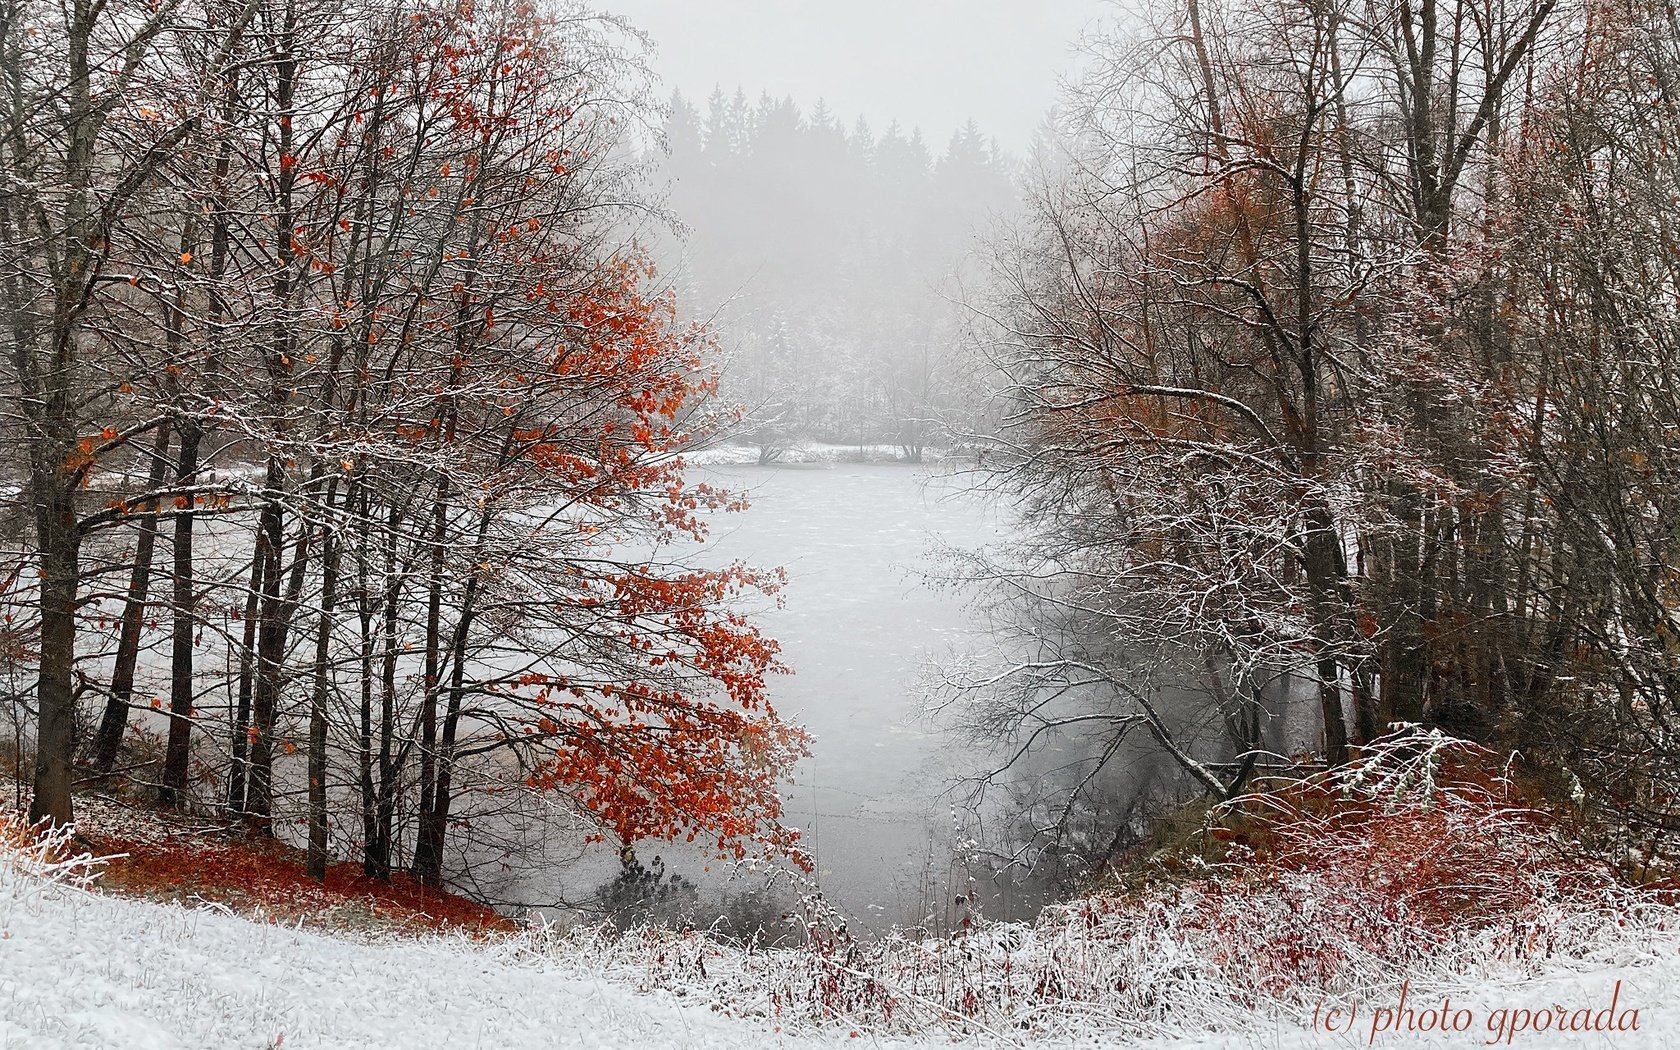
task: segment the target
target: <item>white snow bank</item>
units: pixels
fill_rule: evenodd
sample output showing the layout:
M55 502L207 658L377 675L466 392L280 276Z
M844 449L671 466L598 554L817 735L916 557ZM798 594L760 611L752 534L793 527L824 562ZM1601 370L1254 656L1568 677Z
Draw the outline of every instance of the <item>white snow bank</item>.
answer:
M778 450L774 460L775 465L798 465L864 463L906 463L903 450L898 445L884 444L846 445L817 442L801 442ZM759 462L759 446L721 444L684 453L685 462L699 466L730 466L753 465ZM923 451L924 464L935 464L953 456L948 449L928 448Z
M10 1050L215 1048L481 1048L499 1050L619 1047L646 1050L776 1046L785 1042L768 1027L720 1017L703 1008L634 993L551 962L524 957L511 944L481 944L446 938L368 943L248 921L218 912L107 896L18 873L0 858L0 1046ZM800 1045L829 1045L850 1040L843 1033L801 1040Z
M1403 1008L1392 991L1359 999L1328 999L1319 1009L1301 1018L1273 1022L1248 1033L1167 1041L1156 1045L1174 1050L1238 1050L1243 1047L1300 1050L1349 1047L1436 1048L1514 1047L1529 1050L1667 1050L1680 1044L1680 942L1668 943L1661 957L1634 962L1598 963L1527 979L1490 974L1485 979L1455 988L1410 988ZM1456 1030L1440 1028L1443 1004Z
M384 1048L478 1047L511 1050L581 1047L687 1048L952 1045L950 1035L883 1039L845 1027L780 1031L770 1021L727 1017L707 1007L700 989L687 1003L667 992L643 995L581 958L532 951L517 940L485 944L459 939L365 941L256 923L215 911L112 897L52 881L53 870L0 856L0 1047L36 1050L63 1048ZM1369 1002L1327 1002L1319 1014L1349 1031L1314 1030L1312 1016L1231 1017L1231 1032L1205 1038L1155 1041L1151 1046L1229 1050L1264 1047L1607 1047L1648 1050L1675 1045L1680 1028L1680 935L1659 944L1636 936L1621 950L1532 979L1518 979L1495 967L1451 993L1453 1016L1464 1022L1464 1031L1371 1034L1375 1007L1395 1006L1391 992ZM1590 1024L1614 995L1619 1005L1610 1020L1625 1030L1570 1033L1511 1031L1520 1015L1530 1030L1558 1005L1572 1021L1584 1007ZM1026 1046L1116 1046L1093 1016L1086 1037ZM1409 1005L1423 1022L1444 993L1413 988ZM977 1038L978 1044L1013 1042L1006 1032ZM1626 1029L1636 1008L1638 1028Z

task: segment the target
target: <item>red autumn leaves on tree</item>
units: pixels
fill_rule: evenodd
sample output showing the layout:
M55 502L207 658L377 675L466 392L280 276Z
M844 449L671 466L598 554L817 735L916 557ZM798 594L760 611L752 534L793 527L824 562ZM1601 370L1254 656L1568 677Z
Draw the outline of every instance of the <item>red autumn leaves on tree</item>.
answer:
M775 646L738 609L744 597L777 592L783 575L737 564L700 570L652 558L626 561L614 551L628 533L658 548L675 539L704 540L708 513L745 509L745 501L720 488L687 482L680 451L723 420L702 408L717 384L706 365L712 346L702 330L681 325L670 297L643 294L653 269L636 259L619 259L603 269L597 284L562 301L536 298L535 318L552 317L554 342L536 369L496 381L488 419L501 415L508 440L493 477L498 493L524 492L520 505L565 501L565 530L544 577L567 594L543 612L575 637L570 647L491 685L509 695L503 731L531 755L527 786L564 792L599 817L604 830L627 842L641 838L702 838L740 858L755 845L796 857L796 835L780 826L779 778L807 750L805 733L780 721L766 700L765 676L778 669ZM614 670L606 675L586 665L605 660Z
M689 479L682 454L736 418L715 400L714 346L703 328L685 323L629 230L640 221L637 153L623 129L651 123L634 36L614 18L497 0L383 11L263 3L230 13L225 36L168 15L119 84L68 59L101 25L41 23L19 98L43 114L80 83L113 116L94 136L86 169L63 169L44 116L29 183L71 196L106 172L134 191L64 243L92 276L63 287L54 339L81 357L32 402L73 404L38 450L42 572L4 597L38 606L42 727L36 814L69 820L76 669L107 702L90 765L112 771L126 740L168 727L165 802L237 816L259 834L306 823L312 871L324 874L332 849L360 849L365 872L380 879L405 866L434 886L476 848L470 830L520 819L532 791L568 798L603 838L691 837L727 852L797 855L796 834L780 826L779 778L806 749L803 732L780 721L764 695L778 652L747 616L781 585L780 573L695 561L709 515L743 508L735 494ZM104 529L128 556L79 567L83 539ZM46 249L19 262L58 273ZM48 341L18 351L44 362Z
M442 24L423 54L442 56L440 142L459 137L421 197L446 225L435 296L415 303L402 315L403 333L430 332L448 351L411 373L395 405L429 407L371 422L387 431L368 440L406 445L435 465L436 592L459 609L454 628L427 632L450 678L430 682L427 702L437 704L439 773L433 809L438 840L449 817L450 762L511 752L525 787L560 792L600 820L600 836L705 839L737 857L758 849L802 859L780 821L779 778L806 750L803 732L780 721L764 697L777 649L741 612L751 594L773 595L782 577L738 565L700 570L670 554L671 543L705 538L707 513L744 509L745 502L719 488L687 481L682 451L733 418L708 404L717 387L707 332L679 321L671 293L657 289L654 268L633 248L580 268L580 223L568 213L590 147L569 144L579 111L544 82L556 60L544 31L498 37L475 32L469 21ZM492 55L482 73L499 91L458 72Z

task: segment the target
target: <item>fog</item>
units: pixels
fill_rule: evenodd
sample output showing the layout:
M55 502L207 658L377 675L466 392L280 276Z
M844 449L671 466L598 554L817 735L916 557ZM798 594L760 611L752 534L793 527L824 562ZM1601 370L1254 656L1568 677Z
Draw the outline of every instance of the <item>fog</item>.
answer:
M949 925L964 908L1023 915L1085 873L1088 862L1134 844L1152 811L1182 795L1182 779L1152 748L1073 730L1045 732L1010 760L1020 736L977 729L966 689L957 703L936 684L965 680L975 667L1029 652L1003 629L1011 615L969 562L1011 542L1013 514L984 484L984 447L1006 411L986 350L998 333L987 315L994 243L1021 221L1035 166L1055 159L1054 110L1078 64L1080 38L1115 10L1094 0L1033 7L1012 2L822 5L740 2L694 5L629 0L613 8L649 35L649 60L667 98L647 172L665 223L652 238L658 264L687 316L704 320L724 362L721 397L744 415L720 445L694 456L707 481L751 494L754 507L717 525L723 537L703 560L740 559L789 572L783 603L760 621L781 643L790 675L773 679L769 695L781 714L813 731L813 754L787 779L787 809L816 868L805 889L821 893L858 929L901 923ZM618 861L604 853L505 887L506 896L534 901L576 900L613 879ZM736 893L705 855L666 847L660 860L723 900ZM1198 734L1206 697L1176 693L1187 734ZM1056 826L1055 856L1044 859L1043 826ZM1268 727L1274 746L1289 746L1283 720ZM1067 799L1084 791L1077 817Z
M953 477L992 409L972 303L984 279L983 245L1020 207L1024 159L1046 122L1096 3L1061 3L1039 10L1008 2L849 5L628 3L617 8L652 36L652 62L670 97L650 178L674 228L658 241L658 258L689 314L708 319L726 362L721 395L746 413L722 459L740 461L723 481L754 494L755 508L724 525L726 555L784 567L791 577L782 609L765 617L793 674L772 681L771 701L814 734L813 754L789 779L789 813L817 867L812 884L857 927L951 920L953 899L970 892L951 848L972 820L959 779L987 761L986 748L960 747L952 726L926 715L926 682L943 662L985 644L968 593L934 586L935 556L946 547L972 549L997 538L996 506Z
M794 0L717 0L703 4L660 0L620 0L607 6L650 34L655 50L651 61L668 89L702 100L716 87L732 94L738 86L752 99L764 91L778 98L789 95L806 108L821 100L848 125L861 116L879 129L894 120L939 144L971 118L1013 154L1025 154L1047 111L1056 103L1059 83L1075 60L1074 44L1081 31L1113 9L1099 0L1054 0L1031 4L1013 0L868 0L840 5Z

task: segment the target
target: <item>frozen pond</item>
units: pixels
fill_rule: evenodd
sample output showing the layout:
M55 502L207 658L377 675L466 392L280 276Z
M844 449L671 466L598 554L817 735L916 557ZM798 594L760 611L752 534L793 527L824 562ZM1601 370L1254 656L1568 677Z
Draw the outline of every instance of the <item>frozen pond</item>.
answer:
M707 468L707 481L752 492L752 509L720 520L709 557L784 566L790 576L783 608L765 611L759 622L783 645L783 659L795 673L772 680L770 694L780 713L814 734L813 755L797 772L788 797L788 821L803 829L825 894L859 919L908 920L941 903L953 819L945 788L960 762L950 740L917 718L915 680L930 659L960 648L974 629L961 596L929 585L921 577L939 543L973 548L997 537L997 517L984 502L925 470L902 466L837 464L832 466Z
M916 683L930 662L972 644L977 630L962 596L925 580L941 545L974 548L998 537L998 518L985 502L929 468L887 464L826 464L775 466L707 466L691 470L691 479L749 494L753 506L744 513L716 515L707 543L675 554L710 566L738 560L762 567L782 566L789 575L781 606L758 608L754 621L782 645L781 659L794 673L771 677L769 697L781 716L810 730L813 755L796 769L786 788L785 822L804 831L803 845L817 862L818 889L860 926L876 928L940 915L949 906L953 820L948 786L961 767L961 751L920 716ZM544 875L511 894L529 901L578 900L617 873L614 850L598 846L582 856L557 857ZM690 850L649 842L638 847L643 854L662 854L672 871L716 887L723 866Z

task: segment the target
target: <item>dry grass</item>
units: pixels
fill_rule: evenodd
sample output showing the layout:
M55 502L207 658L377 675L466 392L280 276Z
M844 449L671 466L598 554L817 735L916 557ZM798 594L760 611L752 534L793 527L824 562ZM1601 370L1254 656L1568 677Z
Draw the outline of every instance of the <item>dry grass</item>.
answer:
M578 930L548 950L595 960L593 968L736 1012L807 1023L856 1025L877 1032L1024 1033L1075 1038L1099 1031L1117 1038L1163 1036L1299 1015L1326 996L1365 995L1411 981L1414 987L1451 986L1468 974L1530 975L1591 959L1630 963L1671 942L1680 918L1669 895L1633 884L1580 846L1569 824L1518 784L1501 756L1430 731L1383 740L1350 769L1280 782L1207 814L1204 832L1177 840L1172 862L1050 909L1034 922L987 925L941 941L893 935L872 943L822 937L801 948L744 954L697 937L643 929L617 940Z

